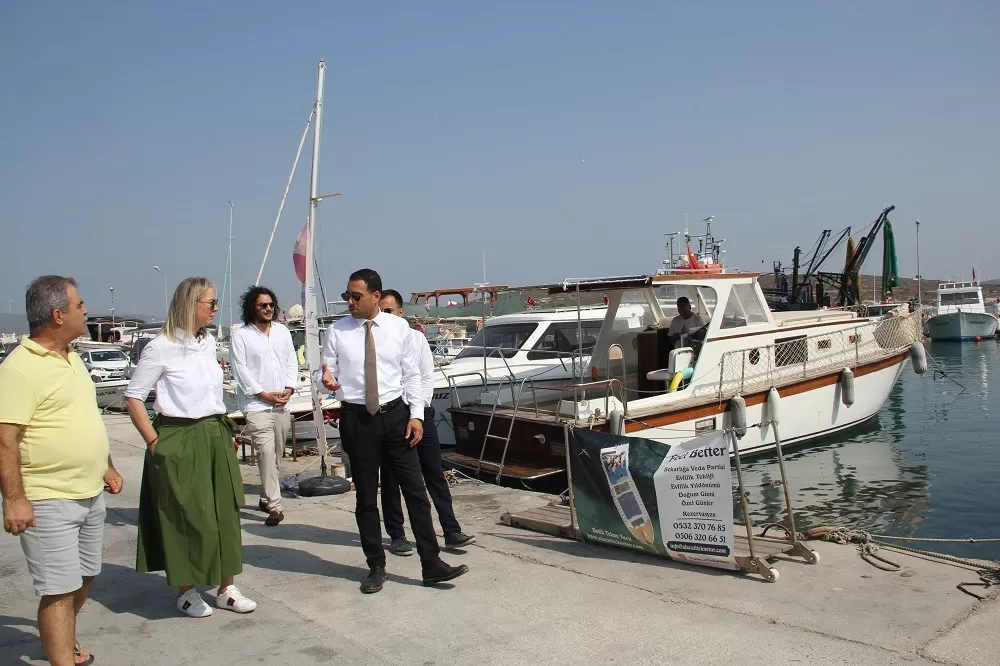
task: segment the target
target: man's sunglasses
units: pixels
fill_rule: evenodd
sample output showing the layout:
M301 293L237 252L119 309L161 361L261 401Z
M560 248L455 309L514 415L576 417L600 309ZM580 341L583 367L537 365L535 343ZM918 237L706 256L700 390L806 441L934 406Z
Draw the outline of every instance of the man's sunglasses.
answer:
M382 308L382 311L383 313L394 314L394 309L392 308L387 308Z
M219 299L212 299L205 301L198 301L202 303L209 305L211 309L218 309Z
M270 302L266 302L268 303L260 303L256 304L256 307L260 309L273 309L274 307L274 303Z
M341 294L341 296L344 301L348 301L352 300L356 302L360 301L364 296L364 294L357 292L346 292L346 291Z

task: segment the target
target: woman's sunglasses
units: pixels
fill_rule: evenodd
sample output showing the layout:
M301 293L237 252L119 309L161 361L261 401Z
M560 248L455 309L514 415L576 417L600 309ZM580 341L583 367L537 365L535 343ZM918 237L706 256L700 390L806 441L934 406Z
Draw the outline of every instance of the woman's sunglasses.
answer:
M212 299L205 301L198 301L201 303L208 304L212 310L218 309L219 299Z

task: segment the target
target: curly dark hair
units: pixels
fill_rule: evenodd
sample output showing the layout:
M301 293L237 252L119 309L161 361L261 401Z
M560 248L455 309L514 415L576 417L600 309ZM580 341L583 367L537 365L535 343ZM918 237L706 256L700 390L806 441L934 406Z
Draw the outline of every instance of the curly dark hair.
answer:
M260 295L266 295L270 296L274 304L274 319L276 319L279 308L278 298L271 289L261 286L251 286L241 297L241 316L242 320L245 325L251 325L256 321L255 309L256 301Z

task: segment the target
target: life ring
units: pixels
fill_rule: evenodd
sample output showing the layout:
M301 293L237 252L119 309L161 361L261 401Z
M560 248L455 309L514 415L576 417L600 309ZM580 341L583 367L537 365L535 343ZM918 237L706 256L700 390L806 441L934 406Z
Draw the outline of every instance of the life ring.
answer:
M684 377L684 373L680 371L674 373L668 391L670 393L676 392Z
M693 368L688 367L683 370L675 372L671 380L668 390L669 393L676 392L679 388L681 383L685 380L690 379L693 375Z

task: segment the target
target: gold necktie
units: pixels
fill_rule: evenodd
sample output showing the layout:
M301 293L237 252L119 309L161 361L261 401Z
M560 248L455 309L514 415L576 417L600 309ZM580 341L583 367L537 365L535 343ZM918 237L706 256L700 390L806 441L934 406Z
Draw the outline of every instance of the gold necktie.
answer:
M365 347L364 377L365 385L365 400L366 410L373 415L379 411L380 407L377 374L375 343L372 330L374 322L368 319L365 323L366 328Z

